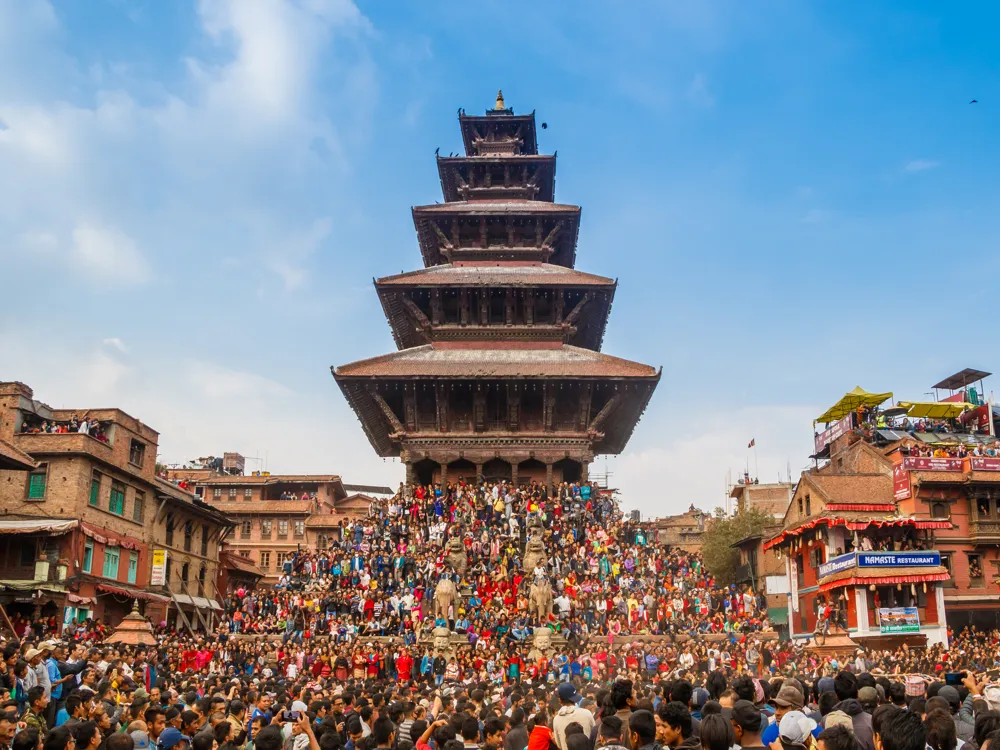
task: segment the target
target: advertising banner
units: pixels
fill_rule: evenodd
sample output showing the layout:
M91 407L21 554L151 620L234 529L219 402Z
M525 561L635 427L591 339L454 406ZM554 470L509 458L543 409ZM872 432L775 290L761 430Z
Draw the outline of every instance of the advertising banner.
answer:
M154 549L152 553L152 562L150 582L150 586L162 586L166 584L166 571L167 551L163 549Z
M919 615L917 607L904 607L900 608L879 608L880 633L885 634L911 633L920 631Z
M893 482L894 496L897 501L911 497L911 490L910 475L903 464L897 464L893 469Z
M994 457L981 457L973 456L971 459L971 469L977 471L1000 471L1000 458Z
M925 457L910 456L903 459L903 467L908 470L931 471L962 471L963 458L947 458Z

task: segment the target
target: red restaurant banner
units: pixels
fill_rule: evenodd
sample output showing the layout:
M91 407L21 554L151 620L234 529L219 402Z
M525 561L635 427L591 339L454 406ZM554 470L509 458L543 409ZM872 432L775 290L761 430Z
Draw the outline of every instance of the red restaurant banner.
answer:
M971 459L971 466L972 470L981 471L1000 471L1000 458L994 457L981 457L973 456Z
M814 447L816 454L821 451L830 443L849 432L853 427L853 411L836 422L821 433L814 436Z
M897 501L911 497L911 488L909 472L904 468L903 464L897 464L893 470L893 478L894 496Z
M908 470L929 471L962 471L963 458L946 458L909 456L904 458L902 467Z

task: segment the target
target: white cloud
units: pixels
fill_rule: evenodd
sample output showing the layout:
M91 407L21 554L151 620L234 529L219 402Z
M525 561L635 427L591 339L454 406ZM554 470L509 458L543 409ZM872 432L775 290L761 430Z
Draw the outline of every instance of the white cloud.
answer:
M655 447L625 454L607 463L613 474L611 484L620 488L624 508L638 508L646 516L665 516L685 512L691 504L709 512L726 504L727 472L734 482L747 468L752 477L758 474L761 482L785 481L790 462L792 480L797 481L805 446L811 447L811 419L817 411L814 406L755 406L699 413L693 420L675 412L664 417L659 425L640 422L637 433L671 436ZM592 466L592 472L603 472L604 460L600 459ZM751 439L756 440L756 458L753 450L746 447Z
M128 353L128 348L122 339L115 337L104 338L102 342L104 345L115 349L121 353Z
M709 88L706 76L701 73L697 73L693 78L688 87L687 94L689 100L697 106L706 108L714 106L715 100Z
M79 265L98 279L140 284L148 280L150 274L148 264L131 237L116 228L100 227L85 222L77 226L72 233L74 258Z
M291 394L290 390L277 382L250 372L239 371L215 364L197 361L187 362L185 375L187 383L195 388L201 395L211 399L262 400L274 397L284 397Z
M904 166L904 171L911 173L921 172L938 167L941 164L937 161L925 159L917 159L909 162Z

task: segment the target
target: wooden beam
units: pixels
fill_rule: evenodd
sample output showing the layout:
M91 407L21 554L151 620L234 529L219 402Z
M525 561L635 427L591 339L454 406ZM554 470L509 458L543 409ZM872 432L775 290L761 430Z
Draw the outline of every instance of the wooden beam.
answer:
M591 293L587 292L574 307L570 313L565 318L562 325L573 325L585 306L591 299Z
M407 296L403 295L403 303L404 309L413 317L420 329L425 331L431 328L431 322L415 302Z
M443 231L438 225L437 221L432 219L430 222L432 228L440 241L439 249L451 251L455 247Z
M612 398L608 400L595 417L591 421L588 427L588 431L593 432L599 432L603 423L615 408L620 404L624 397L622 393L618 391Z
M405 434L406 430L402 423L395 414L391 408L381 395L374 391L368 391L375 402L389 421L392 427L394 432Z

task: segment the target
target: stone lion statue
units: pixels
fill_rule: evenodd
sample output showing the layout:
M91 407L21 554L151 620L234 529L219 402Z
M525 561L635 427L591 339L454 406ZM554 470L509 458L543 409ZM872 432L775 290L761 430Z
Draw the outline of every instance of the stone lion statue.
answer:
M435 652L444 653L450 653L451 649L451 632L448 628L442 627L435 627L432 632L432 636L433 648Z
M552 614L553 606L553 598L551 584L546 580L533 582L530 589L528 608L529 614L537 614L539 619L546 619Z
M457 536L451 536L446 544L446 559L448 563L454 570L460 574L464 573L468 565L466 549L461 539Z
M524 571L530 573L539 565L545 563L547 556L543 540L540 535L535 534L530 536L526 543L525 552L522 564Z
M448 578L444 578L437 584L434 595L434 615L436 619L438 616L448 619L450 616L450 610L457 598L457 589L454 582Z

